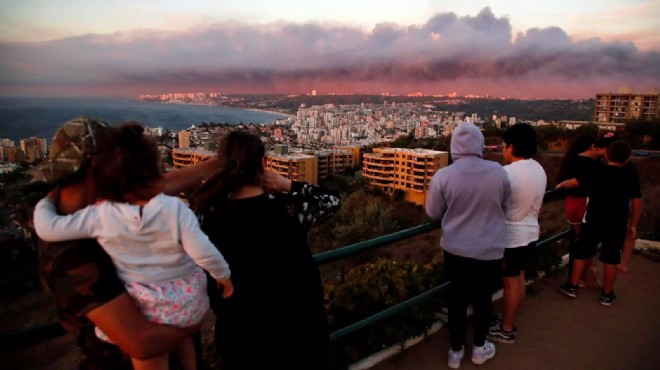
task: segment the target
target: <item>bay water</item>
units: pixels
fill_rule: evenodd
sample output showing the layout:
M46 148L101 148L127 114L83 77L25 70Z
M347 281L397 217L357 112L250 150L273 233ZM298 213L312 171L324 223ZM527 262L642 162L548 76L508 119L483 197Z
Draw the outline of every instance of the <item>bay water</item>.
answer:
M113 125L130 120L137 121L147 127L160 127L171 130L180 130L206 123L227 123L231 124L248 123L268 123L287 116L266 112L203 105L171 104L122 99L100 98L14 97L0 97L0 138L8 138L15 141L16 146L21 138L36 137L45 138L50 142L58 127L66 121L81 116L86 116L101 119Z

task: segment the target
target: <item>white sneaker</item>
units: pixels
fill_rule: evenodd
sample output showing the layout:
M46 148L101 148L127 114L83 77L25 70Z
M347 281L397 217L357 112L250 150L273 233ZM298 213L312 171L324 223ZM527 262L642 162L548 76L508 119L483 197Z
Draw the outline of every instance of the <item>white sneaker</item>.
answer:
M448 355L448 367L452 369L458 369L460 366L461 361L464 355L464 347L462 347L460 351L453 351L450 347Z
M486 340L484 346L480 347L473 347L472 356L471 361L475 364L480 365L484 363L488 360L494 357L496 352L494 343Z

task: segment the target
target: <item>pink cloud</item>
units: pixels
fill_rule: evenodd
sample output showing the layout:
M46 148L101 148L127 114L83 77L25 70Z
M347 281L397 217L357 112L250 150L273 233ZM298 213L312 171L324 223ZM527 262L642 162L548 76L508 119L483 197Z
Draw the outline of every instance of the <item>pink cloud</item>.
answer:
M621 85L633 85L641 89L660 86L660 52L640 51L635 44L597 39L577 40L558 27L532 28L514 38L508 17L495 17L487 7L476 15L460 17L453 13L438 13L423 24L405 27L394 24L380 24L368 32L358 28L337 25L274 23L266 26L241 24L215 25L191 31L162 33L151 31L85 36L32 44L0 44L0 93L39 92L78 92L82 94L122 95L177 90L220 91L227 93L296 93L315 89L321 92L350 93L406 93L417 90L429 94L452 92L533 97L591 97L596 91L615 90Z

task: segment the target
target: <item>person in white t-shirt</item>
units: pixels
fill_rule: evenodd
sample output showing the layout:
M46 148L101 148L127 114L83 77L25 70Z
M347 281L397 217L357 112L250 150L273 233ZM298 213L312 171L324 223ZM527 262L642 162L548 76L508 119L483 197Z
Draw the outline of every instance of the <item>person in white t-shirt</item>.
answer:
M503 133L503 158L509 164L504 167L511 185L511 196L509 206L506 211L506 248L502 262L503 282L503 314L501 319L496 319L494 324L489 331L488 338L495 341L512 344L516 342L517 332L515 320L521 304L525 296L525 271L528 267L532 252L539 238L540 230L538 219L538 215L542 205L547 183L547 178L544 170L540 164L532 158L537 150L537 141L534 129L529 124L515 124Z

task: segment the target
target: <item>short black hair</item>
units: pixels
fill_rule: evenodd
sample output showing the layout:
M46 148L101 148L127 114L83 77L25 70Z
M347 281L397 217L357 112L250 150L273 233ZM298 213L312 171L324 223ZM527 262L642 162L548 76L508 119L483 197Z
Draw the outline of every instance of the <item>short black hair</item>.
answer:
M620 164L624 164L630 157L631 153L631 149L629 145L624 141L620 140L610 144L607 148L607 157L608 161Z
M537 140L535 131L531 125L524 123L517 123L509 128L502 134L502 138L505 143L514 147L513 154L516 157L526 158L527 159L533 157L537 151Z
M617 133L612 131L609 131L605 133L597 140L596 145L596 147L601 148L606 148L613 143L619 140L619 137Z

